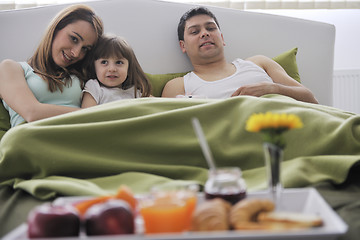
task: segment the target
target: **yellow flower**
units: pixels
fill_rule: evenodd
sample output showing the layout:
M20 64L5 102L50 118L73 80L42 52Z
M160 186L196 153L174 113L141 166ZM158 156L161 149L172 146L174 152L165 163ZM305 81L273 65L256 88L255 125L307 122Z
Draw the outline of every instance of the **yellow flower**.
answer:
M281 148L285 148L285 141L282 135L282 133L290 129L298 128L302 128L303 124L301 120L297 115L291 114L284 114L286 113L278 114L270 112L264 113L252 114L246 123L246 130L250 132L259 132L263 133L263 141L271 143L276 145Z
M264 115L264 113L252 114L248 120L246 124L246 130L250 132L258 132L269 128L273 129L286 130L296 128L300 128L304 125L303 124L299 117L293 114L284 114L286 113L278 114L270 112L266 112Z

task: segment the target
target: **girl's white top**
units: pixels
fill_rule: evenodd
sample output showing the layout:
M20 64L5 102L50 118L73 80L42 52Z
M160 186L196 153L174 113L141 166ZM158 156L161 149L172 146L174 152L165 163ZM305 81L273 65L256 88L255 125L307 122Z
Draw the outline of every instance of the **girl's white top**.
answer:
M98 105L110 102L124 99L128 99L135 98L134 87L125 90L118 87L111 88L100 85L100 83L95 79L91 79L86 82L83 92L87 92L92 95ZM141 93L140 90L137 90L137 97L141 97Z

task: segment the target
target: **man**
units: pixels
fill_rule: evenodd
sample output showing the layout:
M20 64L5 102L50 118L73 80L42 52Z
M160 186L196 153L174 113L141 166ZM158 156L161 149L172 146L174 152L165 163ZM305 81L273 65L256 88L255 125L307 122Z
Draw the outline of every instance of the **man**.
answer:
M210 98L224 98L241 95L260 96L267 94L279 94L288 96L301 101L313 103L318 103L311 91L290 77L280 65L268 57L257 55L244 60L238 59L231 63L227 62L224 53L225 42L217 20L213 13L206 8L202 7L198 7L188 11L182 16L178 25L178 35L180 47L183 53L187 54L193 66L193 71L182 77L176 78L168 82L165 86L162 95L163 97L192 96L200 96Z

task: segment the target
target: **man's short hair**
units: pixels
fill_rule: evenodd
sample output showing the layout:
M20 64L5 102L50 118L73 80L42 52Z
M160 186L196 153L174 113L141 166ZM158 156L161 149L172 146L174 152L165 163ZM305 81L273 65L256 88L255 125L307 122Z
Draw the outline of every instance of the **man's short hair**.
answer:
M184 33L185 29L186 21L191 18L198 15L207 15L214 19L214 20L220 30L220 28L219 24L215 16L208 8L204 7L196 7L189 10L182 15L178 24L178 37L179 41L182 40L184 40Z

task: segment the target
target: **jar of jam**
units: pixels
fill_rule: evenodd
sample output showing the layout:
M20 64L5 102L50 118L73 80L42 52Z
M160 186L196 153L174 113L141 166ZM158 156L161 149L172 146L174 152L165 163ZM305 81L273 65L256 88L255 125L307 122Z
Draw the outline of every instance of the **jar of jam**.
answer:
M209 176L207 181L206 181L204 190L206 199L221 198L233 204L234 204L246 197L246 184L243 178L242 179L242 174L240 168L236 167L223 167L225 168L209 169Z

